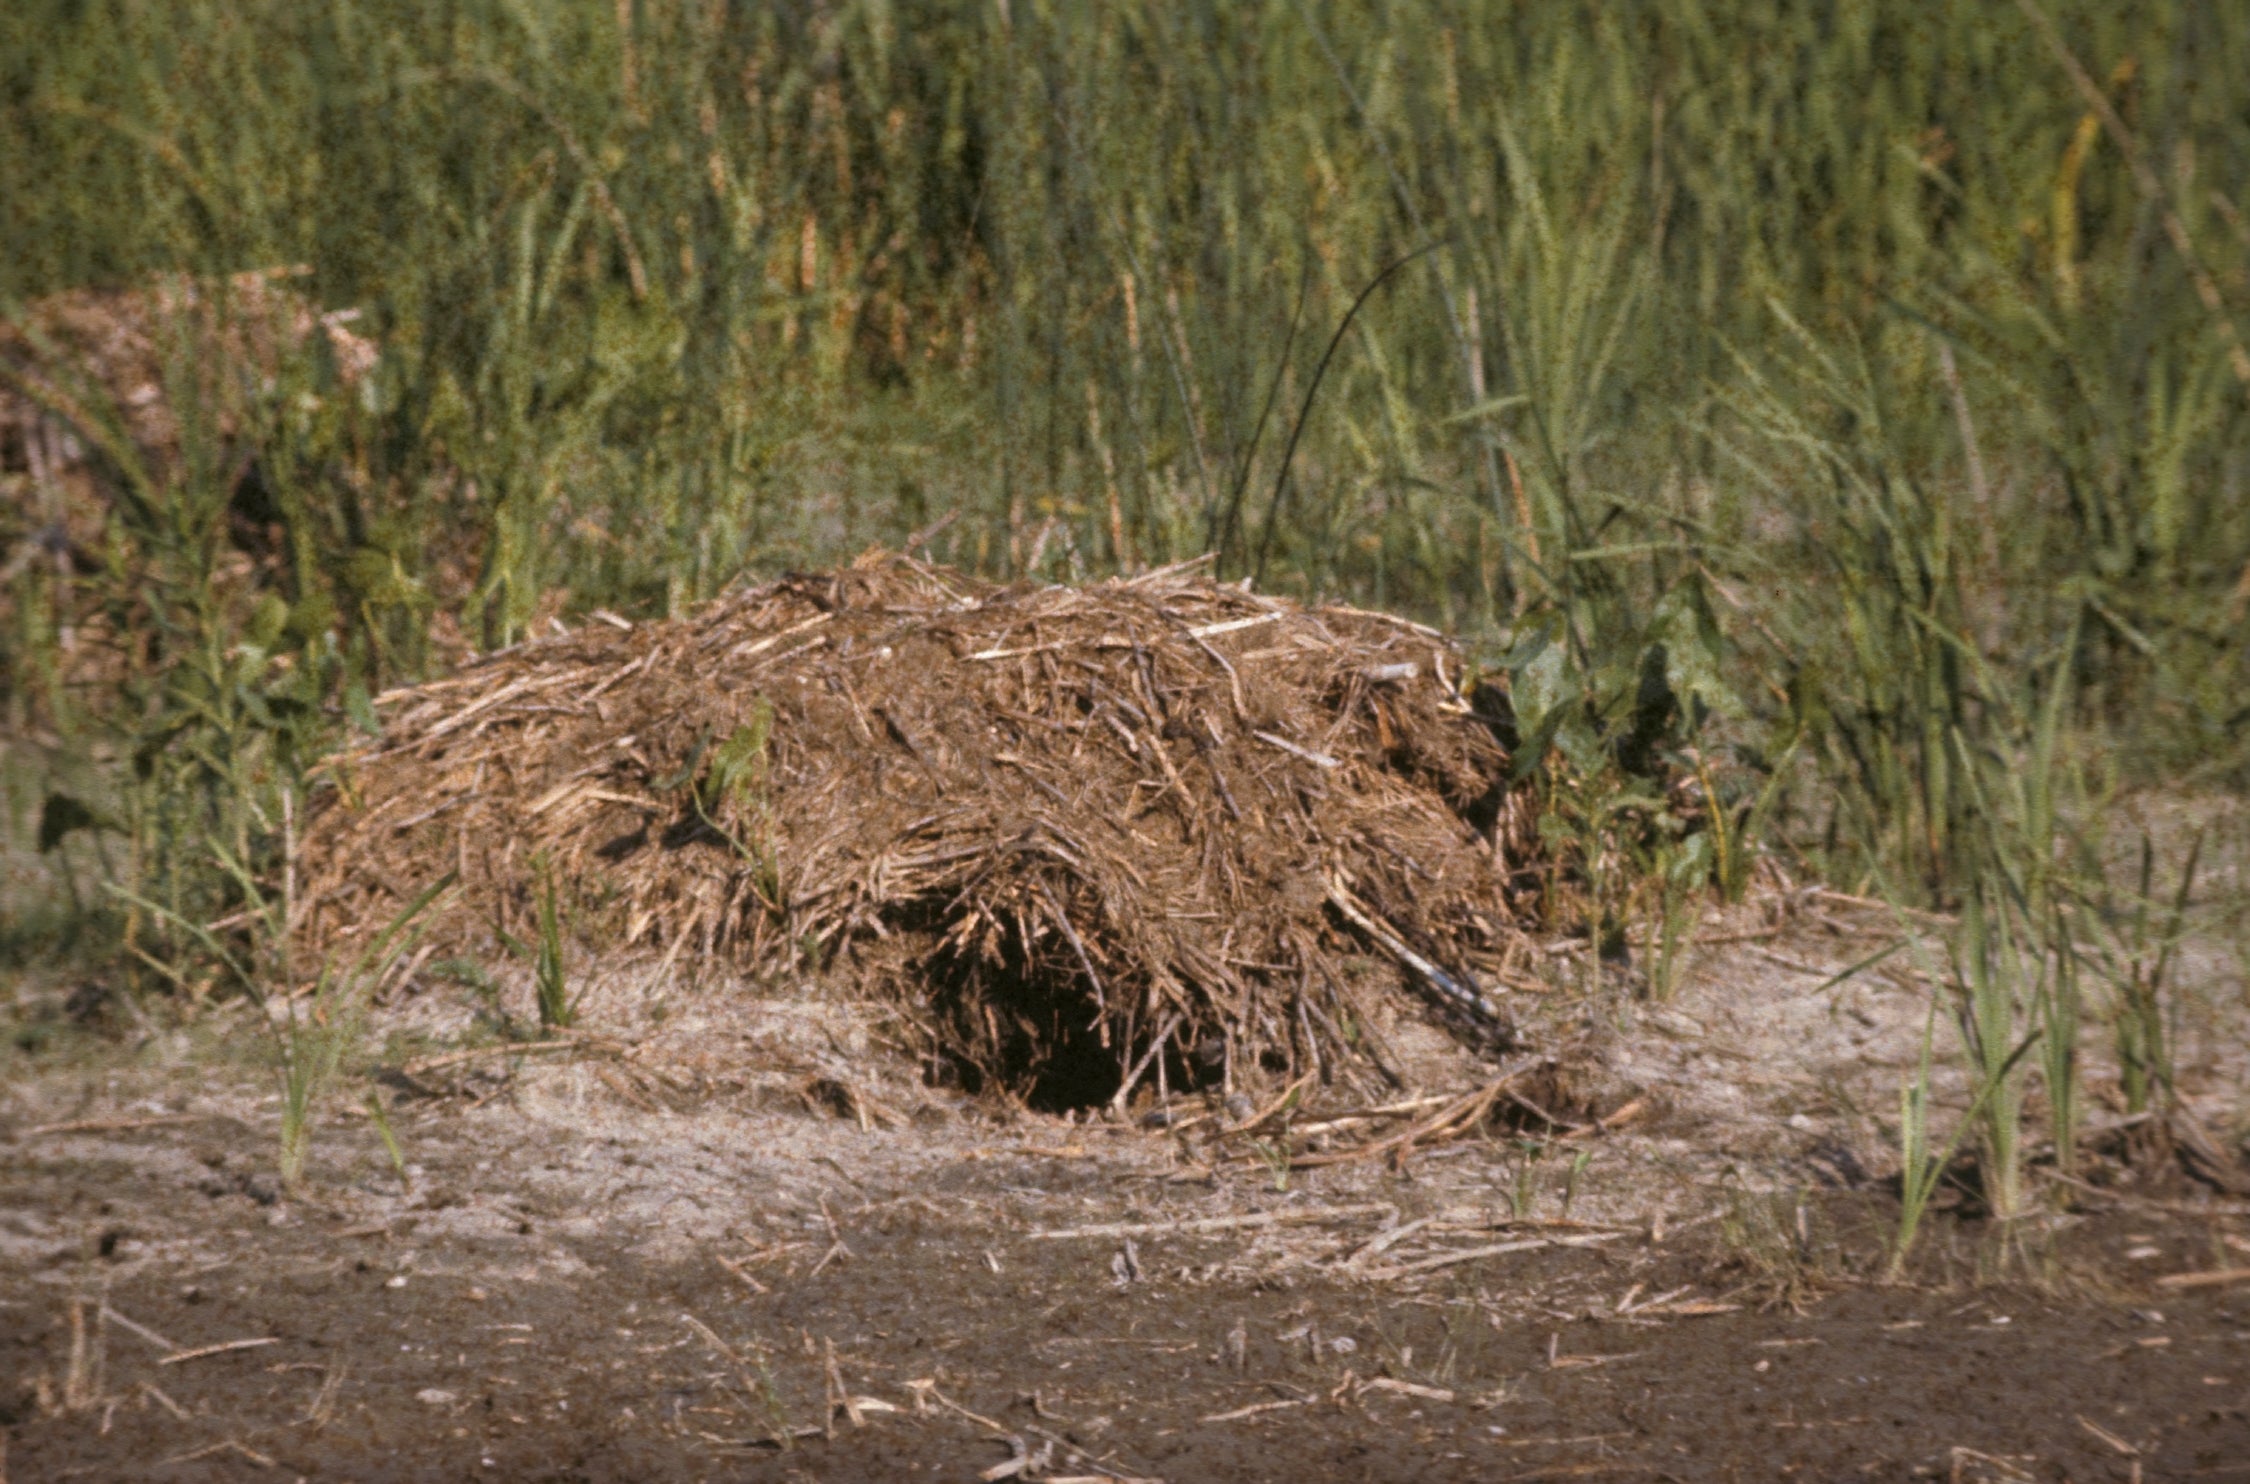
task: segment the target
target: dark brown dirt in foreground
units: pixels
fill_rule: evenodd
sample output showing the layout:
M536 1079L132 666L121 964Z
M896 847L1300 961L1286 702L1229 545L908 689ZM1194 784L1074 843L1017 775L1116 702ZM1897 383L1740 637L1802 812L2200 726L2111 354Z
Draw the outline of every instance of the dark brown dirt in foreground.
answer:
M1028 1229L1146 1218L1165 1182L1097 1157L1148 1137L1021 1123L921 1166L857 1167L815 1152L825 1189L782 1221L749 1176L772 1147L713 1150L679 1201L741 1205L743 1239L685 1254L604 1216L645 1165L628 1140L606 1139L574 1198L530 1179L563 1159L530 1125L501 1140L437 1112L402 1133L422 1165L418 1199L363 1219L387 1171L366 1130L328 1130L317 1161L332 1183L301 1201L264 1204L271 1131L228 1121L0 1142L0 1401L7 1479L975 1479L1028 1449L1027 1478L1447 1480L2075 1479L2250 1478L2250 1288L2083 1296L2083 1275L2212 1266L2231 1217L2101 1216L2040 1256L2044 1288L1826 1285L1798 1308L1734 1291L1731 1312L1621 1319L1617 1299L1683 1287L1717 1299L1741 1287L1745 1258L1709 1224L1655 1245L1644 1232L1598 1248L1520 1252L1451 1267L1421 1290L1341 1282L1299 1266L1243 1272L1243 1233L1116 1240L1032 1241ZM847 1392L896 1407L773 1447L774 1429L821 1422L830 1348ZM1381 1189L1299 1191L1305 1205L1384 1197L1410 1209L1416 1181L1384 1176ZM165 1364L166 1354L247 1339L274 1342ZM73 1304L86 1328L72 1387ZM1087 1147L1096 1157L1047 1158L1022 1151Z

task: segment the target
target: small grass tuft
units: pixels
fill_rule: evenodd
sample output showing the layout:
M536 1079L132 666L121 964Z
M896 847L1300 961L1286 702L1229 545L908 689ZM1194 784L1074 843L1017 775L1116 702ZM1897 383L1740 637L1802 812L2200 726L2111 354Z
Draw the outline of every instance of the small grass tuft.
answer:
M502 929L498 935L505 946L531 966L539 1025L546 1030L569 1030L575 1026L583 991L575 997L571 994L558 893L551 864L543 856L536 863L538 902L538 940L535 946Z

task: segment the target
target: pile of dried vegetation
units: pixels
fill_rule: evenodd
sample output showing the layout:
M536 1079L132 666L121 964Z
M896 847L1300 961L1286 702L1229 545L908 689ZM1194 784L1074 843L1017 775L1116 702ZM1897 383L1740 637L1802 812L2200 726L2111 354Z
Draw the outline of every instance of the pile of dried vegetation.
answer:
M895 1004L935 1066L1050 1106L1122 1101L1137 1087L1177 1089L1316 1074L1357 1083L1390 1070L1367 996L1411 984L1471 1040L1505 1047L1512 1023L1482 985L1526 978L1531 949L1517 918L1535 877L1530 812L1509 784L1504 697L1488 686L1463 693L1459 658L1437 631L1381 613L1299 604L1208 580L1191 564L1086 587L995 586L906 557L874 553L847 569L744 590L684 619L635 625L614 617L489 656L449 678L381 697L382 735L331 762L297 856L300 931L330 950L377 929L423 886L451 870L462 884L430 924L434 942L471 953L536 936L549 903L585 943L768 972L827 973Z
M276 498L256 467L261 426L286 399L301 417L319 406L308 385L281 384L311 358L324 366L323 390L356 391L375 370L378 348L355 330L355 311L322 311L302 290L311 270L294 265L205 280L169 273L136 288L66 291L14 309L0 305L0 632L59 639L51 654L0 653L0 691L27 684L30 672L51 668L53 682L98 698L162 646L151 635L167 626L151 609L151 551L186 551L198 581L213 594L240 599L287 588L283 569L292 562ZM198 505L215 497L223 504L219 543L197 552L195 538L209 522ZM19 612L31 591L15 580L28 572L45 580L30 599L37 617Z
M149 498L150 488L173 478L186 455L182 415L204 419L196 430L230 442L247 436L250 406L269 394L285 360L316 344L325 348L338 384L354 388L374 369L377 347L354 331L355 311L322 312L296 286L311 270L294 266L242 273L221 281L162 275L143 288L72 291L55 294L0 320L0 473L23 480L8 486L12 503L43 494L76 516L100 510L119 496ZM205 452L247 462L247 446ZM99 538L73 529L72 537L93 546ZM192 410L175 405L185 395L194 399Z

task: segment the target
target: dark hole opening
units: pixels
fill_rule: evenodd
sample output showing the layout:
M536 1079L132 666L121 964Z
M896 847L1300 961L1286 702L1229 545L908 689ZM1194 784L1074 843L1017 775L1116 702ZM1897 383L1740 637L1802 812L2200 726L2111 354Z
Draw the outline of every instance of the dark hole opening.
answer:
M996 943L960 945L940 934L933 949L912 961L909 971L925 988L938 1036L931 1079L972 1093L998 1092L1019 1099L1031 1112L1050 1113L1099 1109L1114 1099L1128 1069L1140 1064L1152 1027L1143 1027L1138 1044L1124 1045L1114 1024L1105 1047L1099 1020L1103 1010L1076 960L1026 948L1013 929L1003 932ZM1176 1039L1164 1052L1164 1085L1174 1094L1194 1092L1220 1081L1222 1066L1184 1051ZM1136 1085L1135 1096L1159 1083L1153 1065Z

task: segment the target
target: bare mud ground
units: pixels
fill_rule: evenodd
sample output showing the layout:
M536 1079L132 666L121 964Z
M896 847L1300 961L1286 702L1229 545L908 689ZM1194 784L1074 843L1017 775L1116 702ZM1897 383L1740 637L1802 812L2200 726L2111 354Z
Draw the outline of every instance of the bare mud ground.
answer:
M1844 922L1710 951L1664 1010L1617 995L1554 996L1538 1030L1599 1060L1617 1127L1569 1139L1499 1131L1409 1160L1279 1172L1257 1151L1185 1130L994 1112L877 1072L846 1007L721 996L666 1014L622 979L594 986L593 1024L772 1071L667 1101L597 1059L469 1058L478 1078L437 1099L384 1092L409 1176L403 1183L370 1119L333 1107L296 1196L273 1183L277 1108L239 1012L183 1031L129 1023L104 1035L53 1022L19 991L0 1110L0 1478L44 1479L668 1479L2011 1480L2250 1479L2250 1288L2216 1276L2250 1265L2250 1207L2158 1173L2082 1192L2073 1212L2026 1221L2005 1245L1963 1210L1934 1216L1912 1282L1877 1282L1894 1206L1886 1130L1927 1006L1909 979L1823 984L1818 971L1864 956ZM2241 1024L2231 1014L2186 1026L2181 1081L2213 1127L2239 1127ZM425 1050L461 1044L471 1022L432 1000L388 1026ZM856 1069L859 1118L836 1116L818 1078Z

